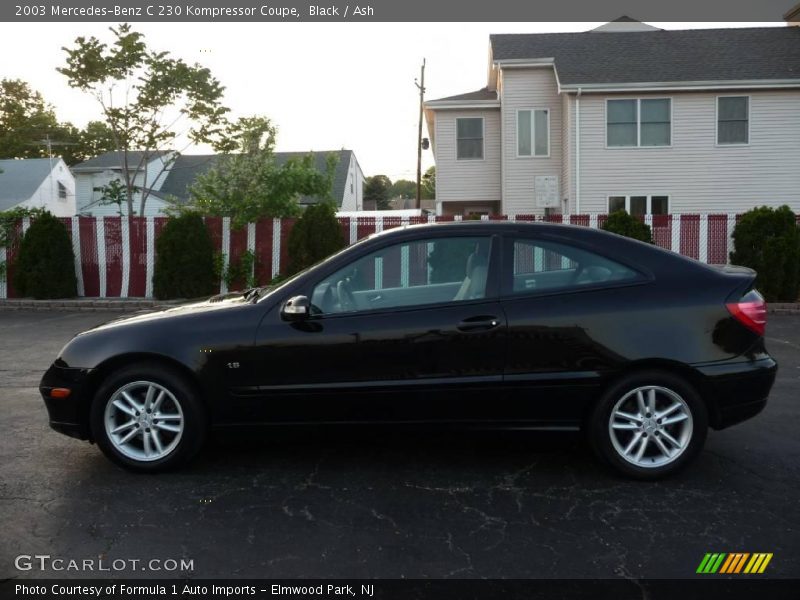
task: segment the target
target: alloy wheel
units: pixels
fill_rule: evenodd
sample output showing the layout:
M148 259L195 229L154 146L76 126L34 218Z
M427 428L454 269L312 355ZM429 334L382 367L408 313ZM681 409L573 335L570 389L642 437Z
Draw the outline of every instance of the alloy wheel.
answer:
M175 395L162 385L152 381L134 381L123 386L113 393L106 405L104 416L104 425L107 436L114 448L123 455L133 460L150 462L158 460L170 454L179 443L184 432L185 419L181 406Z
M613 447L624 460L638 467L647 468L661 467L674 461L685 452L691 442L694 423L691 411L687 403L680 395L665 387L649 385L635 388L622 396L612 409L609 419L608 428Z

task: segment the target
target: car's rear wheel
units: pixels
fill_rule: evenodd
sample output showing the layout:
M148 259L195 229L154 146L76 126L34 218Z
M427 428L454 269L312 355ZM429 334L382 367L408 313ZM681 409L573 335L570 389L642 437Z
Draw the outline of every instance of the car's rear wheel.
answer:
M674 473L690 462L702 448L707 432L708 420L706 407L693 386L682 378L671 373L658 371L643 371L626 376L611 386L594 409L589 425L590 441L596 453L619 472L640 479L656 479Z
M154 363L141 363L128 366L112 374L103 381L95 396L91 413L92 434L102 451L114 462L129 469L147 472L155 472L180 466L193 457L202 445L206 431L205 410L188 381L174 369Z

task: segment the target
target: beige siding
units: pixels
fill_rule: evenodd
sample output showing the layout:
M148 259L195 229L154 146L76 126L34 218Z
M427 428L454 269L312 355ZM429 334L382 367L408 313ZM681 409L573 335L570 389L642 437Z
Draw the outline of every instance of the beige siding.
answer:
M504 186L503 211L509 214L544 214L544 209L536 209L534 195L534 178L541 175L558 176L560 185L563 179L562 166L562 100L559 96L554 72L551 67L524 69L503 69L502 122L505 134L503 140L503 174ZM550 117L550 157L517 157L517 110L522 109L543 109L549 109Z
M436 202L461 201L499 201L501 194L501 173L500 154L501 140L500 111L496 109L477 109L473 110L436 110L435 122ZM461 117L482 117L484 121L484 158L480 160L456 160L456 119Z
M568 199L574 196L574 190L572 186L572 174L574 167L575 152L574 139L574 102L573 97L568 94L562 94L562 114L561 121L562 143L561 188L561 193L562 199ZM568 202L567 204L561 206L567 211L571 210Z
M652 95L652 97L672 97L672 146L661 148L606 148L605 101L609 96L584 94L581 98L581 212L606 212L608 195L670 195L670 212L741 212L758 205L789 205L796 211L800 210L800 93L796 90L750 92L750 144L746 146L716 146L716 94L685 92ZM574 192L571 196L570 208L574 208Z

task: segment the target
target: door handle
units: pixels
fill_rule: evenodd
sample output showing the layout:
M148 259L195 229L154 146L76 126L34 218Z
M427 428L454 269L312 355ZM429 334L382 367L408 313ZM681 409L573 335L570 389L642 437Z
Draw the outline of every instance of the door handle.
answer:
M491 316L486 316L482 315L468 318L461 321L457 327L458 331L467 332L485 331L493 329L500 325L500 321L497 317Z

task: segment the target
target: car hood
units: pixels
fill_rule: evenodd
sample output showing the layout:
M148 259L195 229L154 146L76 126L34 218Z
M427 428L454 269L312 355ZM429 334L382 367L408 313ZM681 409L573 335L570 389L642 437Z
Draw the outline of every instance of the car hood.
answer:
M244 299L243 294L231 294L227 296L216 296L204 301L188 303L165 309L143 312L128 316L124 316L97 326L82 333L83 334L147 323L159 322L168 319L176 319L220 311L228 310L250 304L249 300Z

